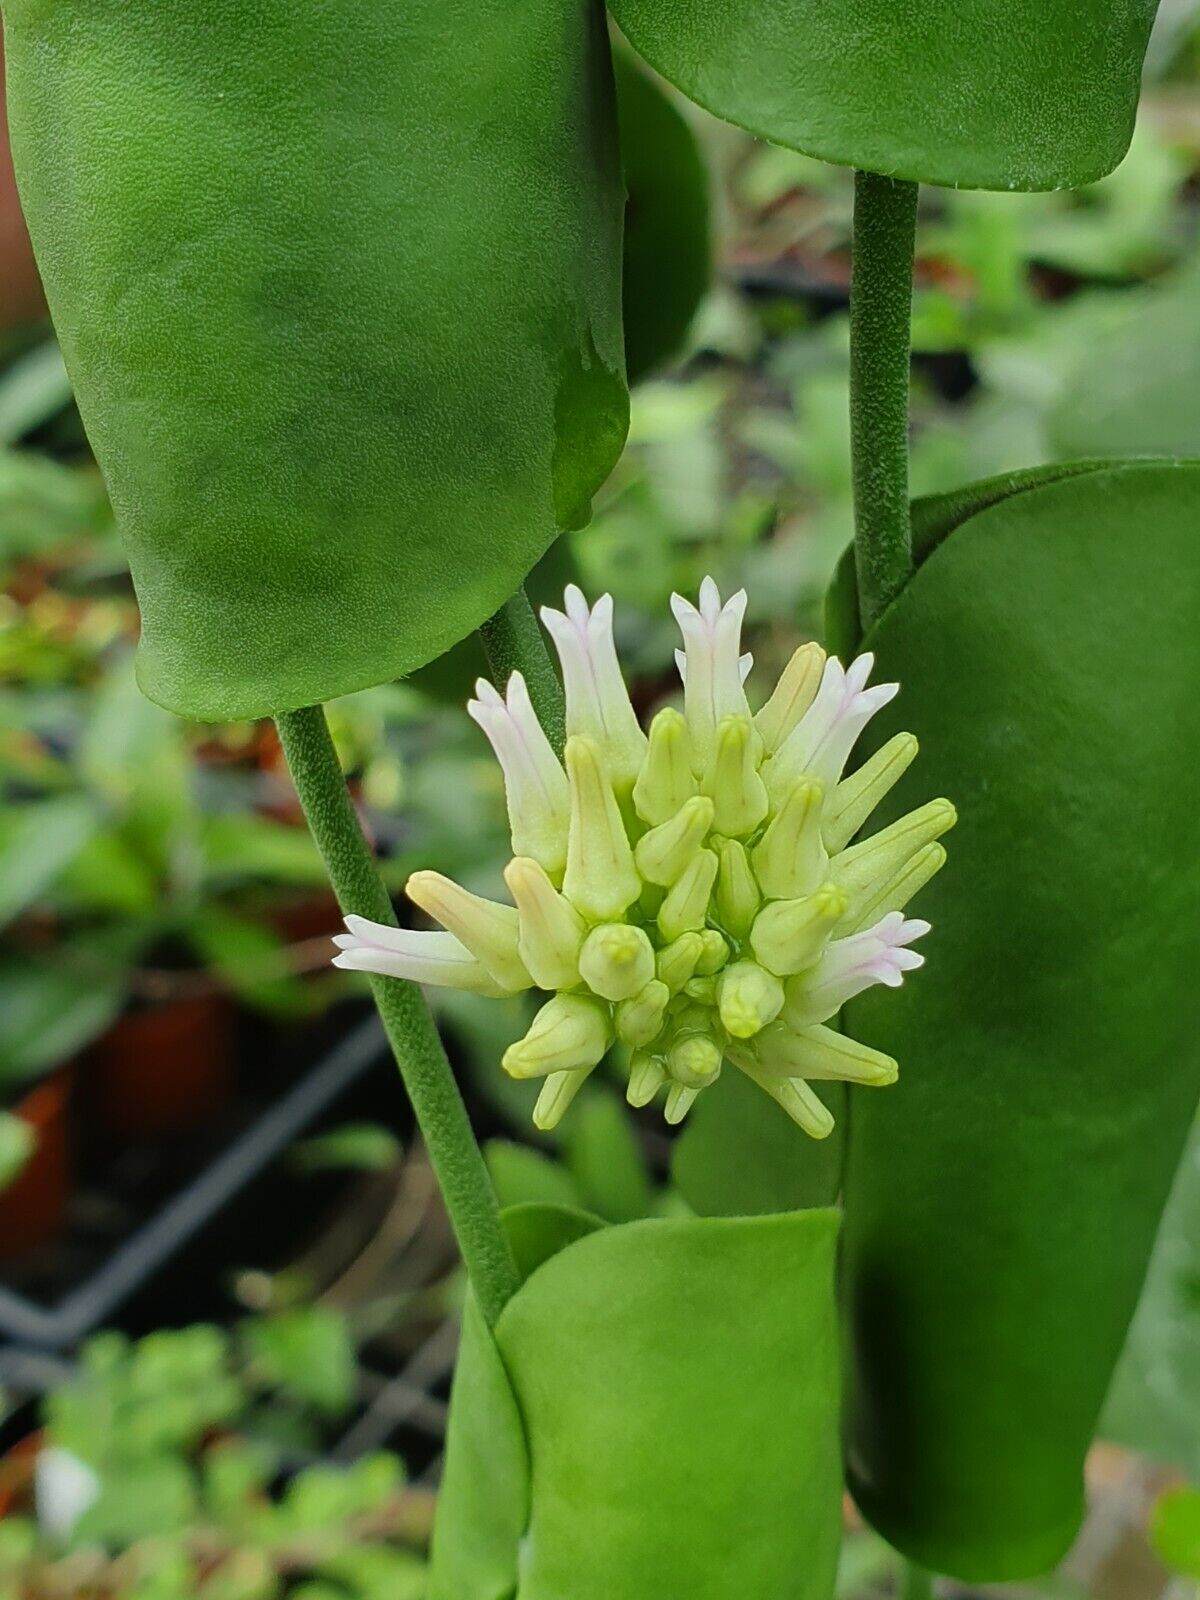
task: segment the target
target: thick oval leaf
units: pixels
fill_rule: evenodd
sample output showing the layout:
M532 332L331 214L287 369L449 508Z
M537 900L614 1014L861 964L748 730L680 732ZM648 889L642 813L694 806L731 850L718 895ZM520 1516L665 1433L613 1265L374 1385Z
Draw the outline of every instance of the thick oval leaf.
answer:
M899 177L958 187L1026 190L1079 186L1108 173L1124 156L1132 133L1141 68L1158 0L918 0L900 7L892 0L758 0L616 0L612 9L631 43L658 71L706 109L765 138L827 160Z
M68 367L118 514L143 609L140 681L154 700L196 717L242 717L321 700L410 671L449 647L504 602L559 529L587 521L590 499L620 450L627 419L620 313L622 191L609 52L601 14L591 0L414 4L398 13L367 0L296 6L269 0L212 9L172 0L152 8L125 0L5 0L11 114L18 179Z
M824 1210L753 1219L647 1221L592 1230L579 1215L530 1206L510 1214L510 1222L539 1236L517 1242L527 1280L500 1317L493 1342L472 1306L452 1400L447 1463L434 1540L432 1600L648 1600L677 1595L693 1600L830 1600L840 1537L839 1393L833 1283L838 1214Z
M618 50L614 58L622 161L628 194L624 242L624 308L626 365L631 383L645 375L677 353L708 285L711 271L708 177L698 144L687 122L658 85L628 51Z
M1012 495L962 522L932 552L869 638L884 676L903 683L898 715L881 715L876 739L910 726L923 741L915 788L903 780L890 802L895 815L931 791L950 795L960 809L949 863L920 904L933 925L926 970L898 994L859 998L846 1012L849 1030L903 1062L900 1085L885 1097L853 1096L846 1182L845 1303L853 1365L848 1454L852 1485L862 1508L888 1540L922 1565L972 1581L1029 1576L1057 1562L1073 1538L1082 1508L1082 1462L1135 1305L1165 1199L1200 1091L1199 1001L1193 975L1200 956L1200 816L1190 755L1200 741L1200 465L1140 463L1093 471Z

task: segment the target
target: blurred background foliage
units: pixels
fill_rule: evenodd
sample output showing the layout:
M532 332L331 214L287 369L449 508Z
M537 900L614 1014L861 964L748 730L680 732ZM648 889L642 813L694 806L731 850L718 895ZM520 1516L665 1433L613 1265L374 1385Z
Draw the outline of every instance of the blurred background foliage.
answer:
M29 1240L4 1236L33 1210L39 1152L55 1142L47 1087L70 1077L70 1094L144 1095L120 1077L140 1049L159 1077L174 1072L181 1040L208 1030L224 1050L221 1013L294 1036L356 1013L357 982L326 965L336 915L268 724L185 725L143 700L132 682L137 607L54 339L24 290L0 307L0 742L0 1249L18 1286L28 1277L23 1251L54 1251L63 1215ZM821 634L823 591L852 529L846 375L851 177L651 94L624 63L622 105L631 205L626 273L634 395L630 443L584 530L564 537L530 579L537 599L571 579L616 597L619 646L642 712L675 692L670 592L694 592L704 574L750 593L748 636L763 681L771 681L801 637ZM918 496L1019 467L1093 455L1200 454L1200 4L1171 0L1161 10L1137 132L1128 160L1108 179L1082 192L1018 195L922 191L914 317L912 480ZM153 1542L120 1579L78 1562L75 1535L19 1516L0 1520L0 1594L122 1592L140 1596L409 1594L419 1578L392 1512L410 1513L397 1460L365 1456L350 1482L281 1474L278 1437L263 1454L263 1428L321 1455L320 1415L353 1408L355 1355L390 1319L429 1315L428 1286L359 1290L351 1324L322 1321L319 1273L270 1279L271 1317L150 1349L103 1338L44 1406L45 1436L92 1464L106 1490L89 1512L110 1555ZM1200 1141L1182 1171L1103 1431L1142 1459L1099 1453L1095 1488L1115 1520L1055 1587L1145 1595L1200 1572L1200 1410ZM461 706L483 661L471 641L413 679L349 697L330 708L337 744L395 892L415 865L438 867L481 892L498 892L505 849L499 770ZM663 1130L633 1117L602 1080L559 1137L532 1136L527 1089L500 1076L498 1055L523 1028L527 1006L433 996L484 1131L490 1168L504 1199L558 1198L618 1221L679 1208ZM395 1173L406 1166L393 1131L372 1120L323 1130L295 1151L291 1172ZM157 1417L155 1437L121 1455L96 1416L126 1416L147 1383L185 1398L199 1361L214 1414ZM843 1588L862 1595L888 1581L888 1553L863 1533L848 1543ZM143 1143L173 1135L208 1105L212 1088L133 1131ZM150 1460L157 1491L130 1522L128 1487ZM435 1250L435 1313L442 1316L457 1292ZM316 1553L295 1536L316 1525L331 1531ZM183 1006L182 1034L159 1025ZM227 1315L247 1309L245 1281Z

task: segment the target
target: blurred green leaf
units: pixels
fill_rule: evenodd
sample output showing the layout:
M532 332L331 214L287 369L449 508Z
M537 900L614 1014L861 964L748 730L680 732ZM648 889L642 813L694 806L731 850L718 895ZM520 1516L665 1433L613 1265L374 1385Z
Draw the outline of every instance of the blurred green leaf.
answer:
M44 422L72 399L72 389L58 344L51 339L15 361L0 378L0 445L11 445Z
M340 1170L384 1171L394 1166L402 1158L403 1146L395 1134L378 1123L345 1124L293 1146L290 1159L297 1169L306 1173Z
M559 1160L541 1151L503 1139L490 1139L484 1146L485 1159L501 1206L505 1208L532 1202L539 1202L583 1208L584 1203L576 1182L571 1174Z
M357 1377L357 1355L345 1316L329 1307L318 1304L301 1306L243 1323L240 1334L255 1378L262 1384L280 1388L332 1416L346 1412L353 1399Z
M7 923L43 895L96 832L99 821L95 808L85 796L70 795L9 805L0 810L0 924Z
M1156 1504L1150 1526L1151 1543L1157 1555L1170 1570L1188 1578L1200 1580L1200 1491L1189 1487L1180 1487L1165 1491Z
M564 1159L582 1200L583 1208L613 1223L629 1222L651 1214L653 1191L646 1163L631 1117L623 1101L614 1094L597 1089L576 1106L564 1126Z
M36 1148L37 1138L35 1131L26 1121L6 1111L0 1110L0 1193L17 1178Z

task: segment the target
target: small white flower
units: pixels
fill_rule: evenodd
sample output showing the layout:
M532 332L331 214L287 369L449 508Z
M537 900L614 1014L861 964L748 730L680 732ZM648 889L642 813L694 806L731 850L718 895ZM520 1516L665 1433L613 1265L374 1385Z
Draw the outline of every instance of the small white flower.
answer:
M891 912L869 929L828 943L816 965L793 980L788 985L786 1019L791 1026L799 1028L827 1021L853 998L872 986L900 987L905 973L922 967L924 955L907 947L930 931L930 923L919 919L906 919L900 911Z
M826 1026L846 1002L873 984L894 987L924 959L910 947L929 927L902 912L946 860L940 838L955 822L947 800L930 801L859 843L850 841L915 758L916 740L898 733L847 780L840 777L855 739L898 686L869 687L870 655L844 669L814 644L799 648L757 718L751 716L743 685L750 658L739 653L745 593L723 605L713 580L705 579L697 608L675 595L671 604L683 634L684 717L668 706L655 717L648 740L638 726L615 659L609 596L590 609L577 588L567 589L564 612L544 611L563 666L569 718L564 770L536 723L522 679L511 679L506 700L482 682L471 708L504 766L515 853L504 874L515 907L487 902L437 873L414 873L408 893L445 931L416 933L349 918L336 961L342 966L502 996L534 985L553 994L502 1062L511 1076L545 1080L533 1116L539 1128L552 1128L616 1040L630 1051L629 1101L641 1107L665 1089L665 1116L678 1122L729 1061L771 1096L814 1138L828 1135L834 1120L810 1083L834 1079L878 1088L896 1080L896 1061Z
M773 794L781 795L794 779L802 774L820 781L829 792L839 780L853 746L872 717L898 694L898 683L866 687L875 660L871 653L858 657L847 671L836 658L828 658L815 700L771 760L765 773L766 781Z
M514 855L536 859L552 877L561 877L566 858L569 803L567 777L535 714L523 676L515 671L509 680L505 699L487 680L479 679L476 685L477 698L468 702L467 711L486 735L503 770Z
M445 931L423 931L393 928L352 915L345 918L347 932L333 937L339 951L332 963L340 968L412 980L419 983L452 987L498 998L511 992L496 982L487 970L455 936Z
M717 725L727 716L750 716L743 684L752 665L752 657L741 653L740 636L747 603L746 590L740 590L723 605L715 582L709 576L701 583L698 608L676 593L669 602L684 639L684 650L675 654L685 692L685 715L693 746L693 759L698 776L708 761Z
M613 604L610 594L602 596L590 610L579 587L570 584L565 591L565 612L543 607L540 615L554 642L561 664L566 704L566 732L591 739L604 749L613 780L618 789L632 785L644 759L647 741L630 702L617 656L612 632Z

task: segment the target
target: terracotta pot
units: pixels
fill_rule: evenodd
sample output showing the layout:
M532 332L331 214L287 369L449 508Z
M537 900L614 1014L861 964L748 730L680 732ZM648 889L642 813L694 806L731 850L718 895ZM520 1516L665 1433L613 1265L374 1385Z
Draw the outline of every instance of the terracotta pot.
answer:
M286 943L294 945L332 936L343 930L343 921L336 897L331 890L315 890L283 902L270 911L270 924Z
M10 1260L51 1243L62 1230L71 1181L68 1116L72 1071L64 1068L36 1084L12 1110L35 1131L36 1148L14 1182L0 1191L0 1259Z
M217 1116L230 1099L234 1086L234 1033L232 1005L224 995L209 994L173 1000L126 1013L90 1050L89 1090L94 1094L99 1114L110 1133L132 1142L199 1127Z
M17 195L8 140L4 87L3 44L0 39L0 284L4 285L0 299L0 332L35 320L45 314L45 300Z
M12 1515L27 1515L32 1509L34 1490L34 1475L37 1459L43 1445L43 1434L37 1431L20 1440L8 1450L0 1460L0 1520Z

